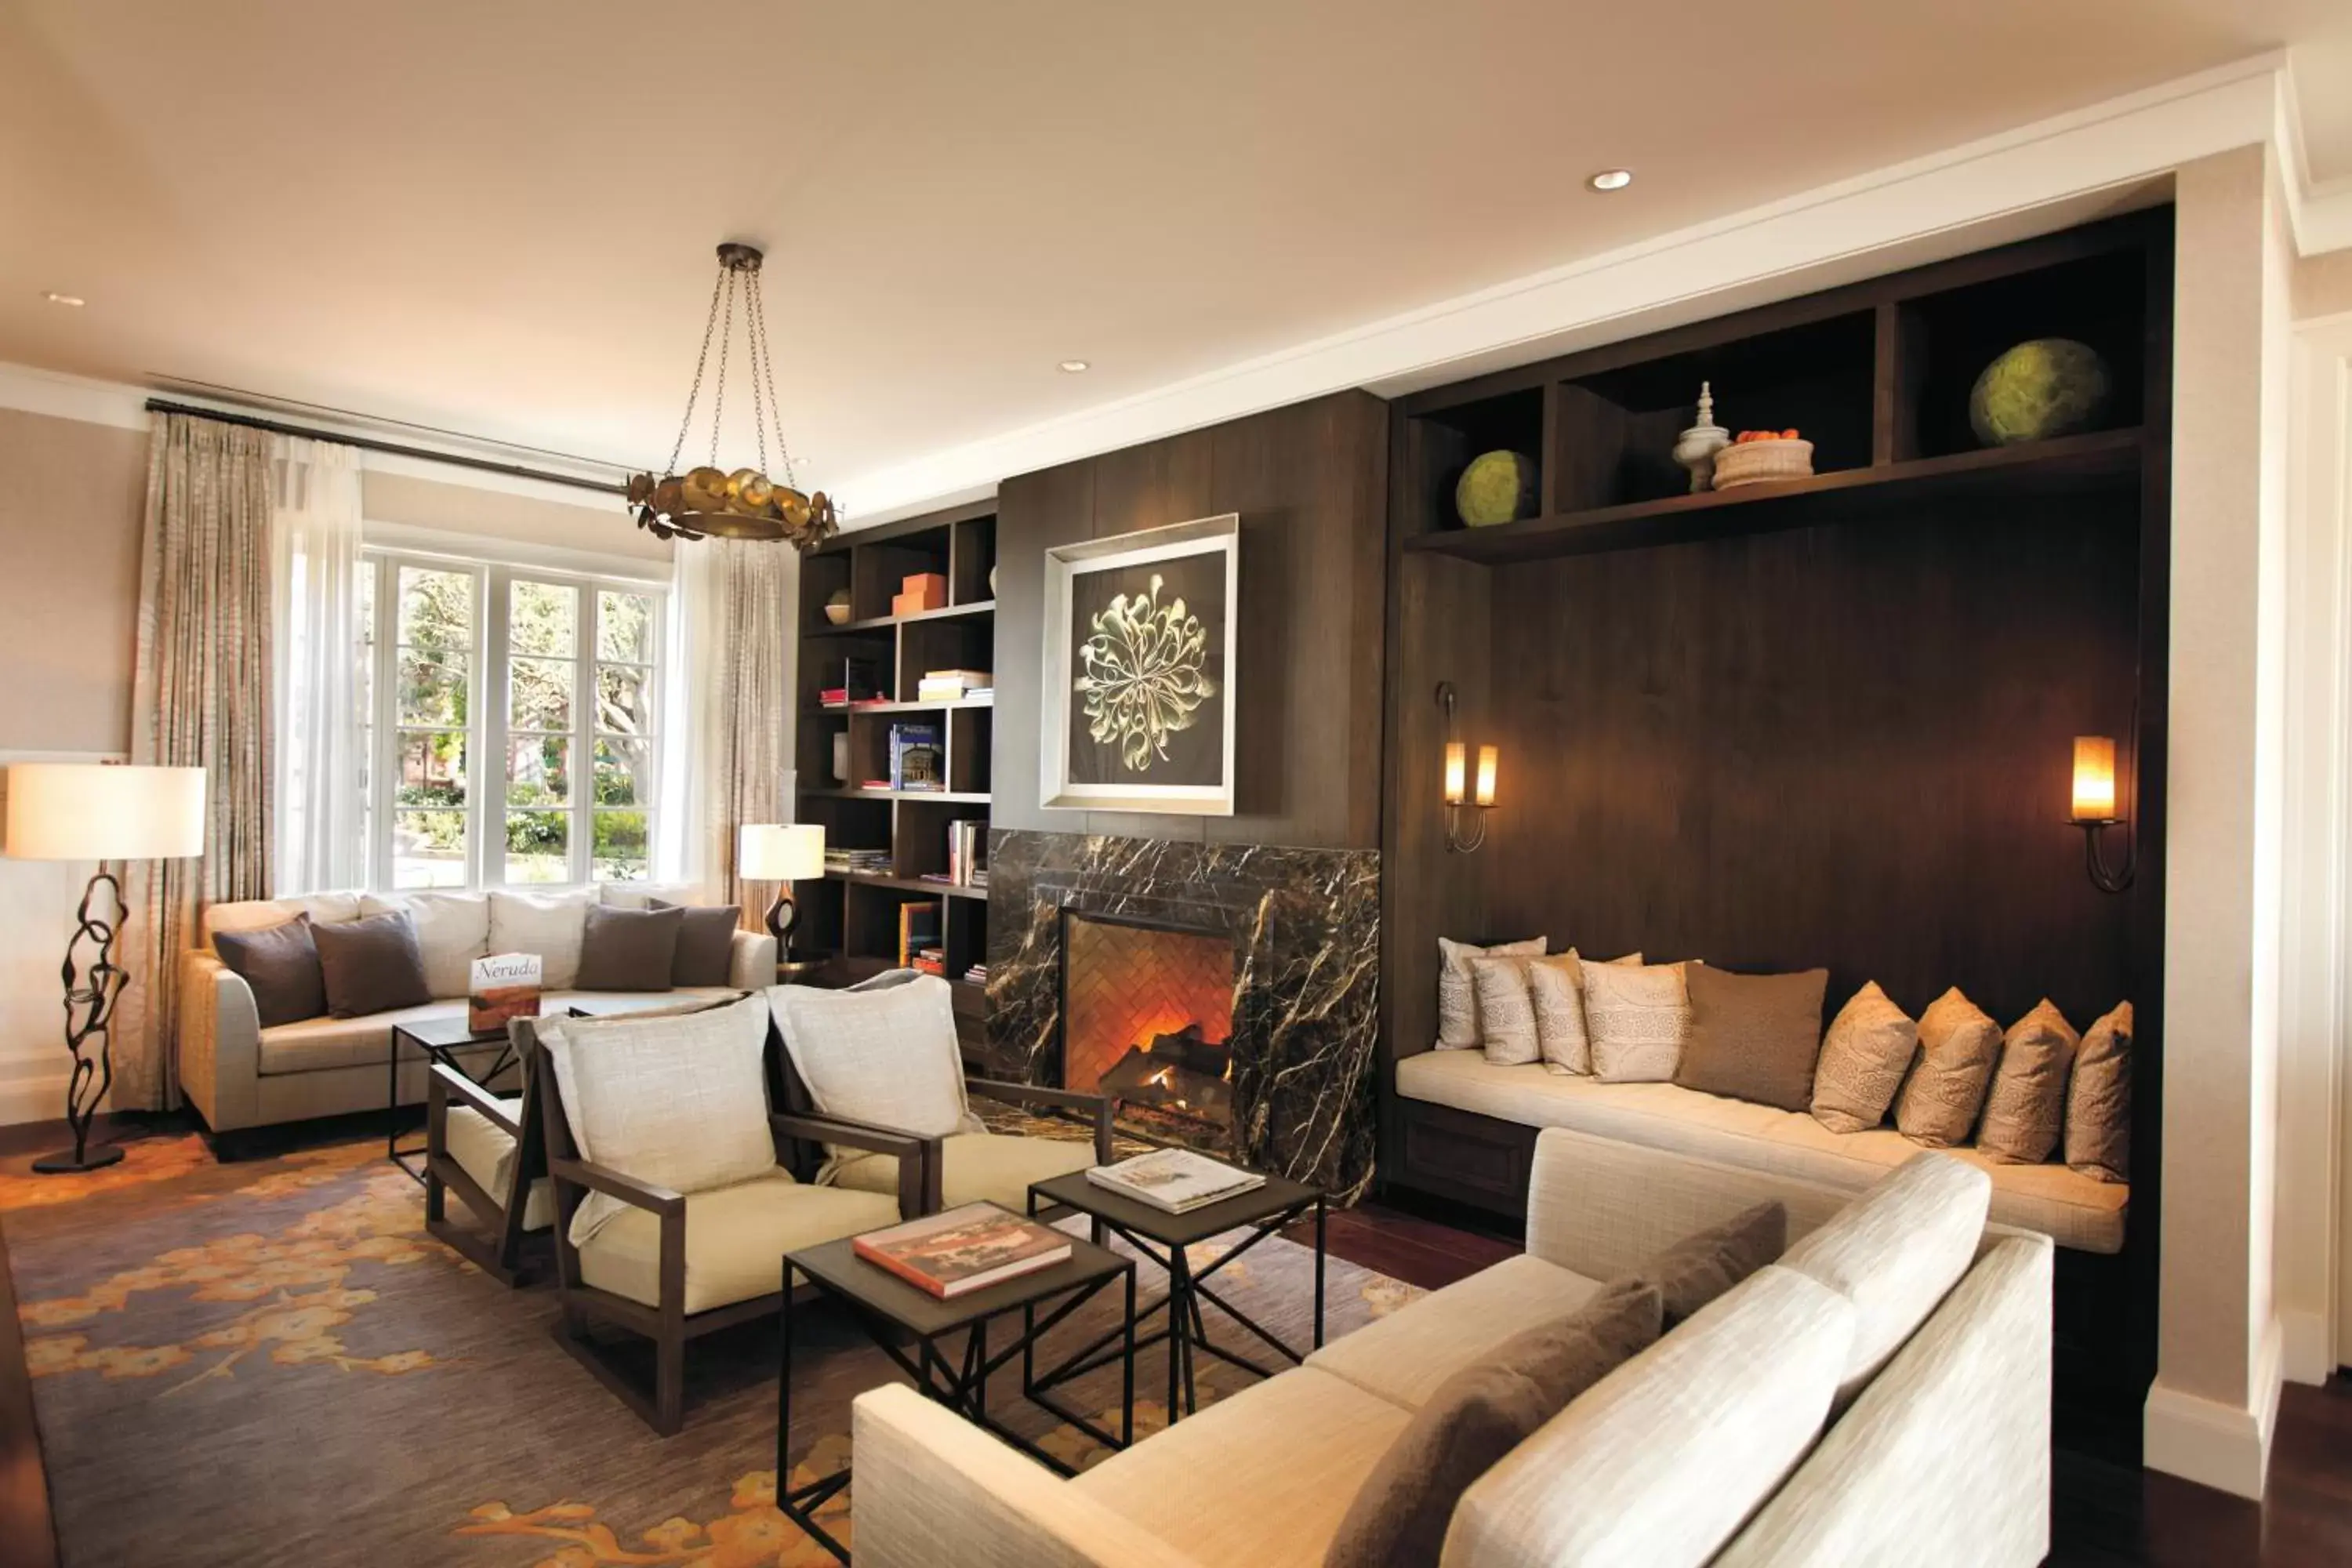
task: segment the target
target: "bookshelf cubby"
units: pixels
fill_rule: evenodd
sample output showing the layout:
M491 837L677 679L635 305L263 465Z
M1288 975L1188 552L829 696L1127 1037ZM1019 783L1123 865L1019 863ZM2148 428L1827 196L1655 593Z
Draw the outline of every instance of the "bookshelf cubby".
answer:
M798 820L824 826L828 847L877 850L887 858L872 871L834 871L797 888L804 937L794 956L824 960L814 984L850 984L898 963L901 912L908 904L938 903L945 966L960 1019L975 1026L984 1011L984 989L964 977L987 953L986 889L924 879L950 871L949 837L956 821L988 822L992 770L992 697L925 701L919 689L926 671L952 668L993 671L995 503L985 501L841 535L803 557L801 577L797 747ZM942 744L942 790L886 788L893 726L929 724ZM949 584L946 605L902 616L891 615L891 602L906 576L936 573ZM826 603L845 588L850 595L848 618L838 626L827 618ZM847 683L860 700L844 706L821 695ZM835 771L835 740L846 737L846 773Z

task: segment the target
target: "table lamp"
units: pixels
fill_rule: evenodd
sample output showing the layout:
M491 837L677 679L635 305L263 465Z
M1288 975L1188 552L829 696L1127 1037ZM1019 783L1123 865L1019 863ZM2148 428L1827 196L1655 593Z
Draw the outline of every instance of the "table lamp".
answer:
M778 942L779 959L790 960L790 939L798 913L792 891L794 880L818 879L824 873L824 830L821 825L744 825L739 828L738 875L748 880L772 880L778 883L778 894L766 914L766 925Z
M194 857L204 853L205 837L205 773L203 768L82 763L20 763L8 766L4 841L0 852L14 859L100 862L85 889L62 970L65 990L66 1043L74 1061L67 1091L67 1119L75 1137L73 1150L38 1158L32 1169L44 1173L87 1172L112 1164L123 1157L120 1145L88 1146L89 1126L110 1086L110 1025L113 1007L130 975L114 962L114 942L128 906L109 862ZM93 909L102 884L112 902L111 913Z

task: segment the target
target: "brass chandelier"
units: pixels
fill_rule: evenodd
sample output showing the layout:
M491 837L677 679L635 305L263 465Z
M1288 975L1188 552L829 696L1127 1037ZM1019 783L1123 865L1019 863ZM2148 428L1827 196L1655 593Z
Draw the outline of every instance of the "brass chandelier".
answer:
M792 460L784 445L759 276L764 253L750 245L725 242L717 247L719 268L684 419L663 478L641 472L628 481L625 497L637 525L660 538L787 541L805 552L838 531L836 510L823 490L806 495L795 486ZM739 291L741 296L760 464L730 471L717 466L729 358ZM692 423L715 334L719 349L711 424L710 462L681 473L678 467ZM782 482L768 474L768 432L773 424Z

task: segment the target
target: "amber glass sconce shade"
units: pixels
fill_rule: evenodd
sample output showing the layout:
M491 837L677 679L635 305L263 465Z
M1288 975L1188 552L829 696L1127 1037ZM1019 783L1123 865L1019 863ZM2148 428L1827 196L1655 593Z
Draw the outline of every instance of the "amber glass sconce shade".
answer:
M2070 821L2084 833L2086 873L2101 891L2117 895L2131 887L2136 872L2136 853L2128 820L2119 815L2116 741L2107 736L2078 736L2074 739ZM2104 830L2119 826L2126 831L2125 853L2121 866L2110 870L2102 849Z
M1482 846L1486 836L1486 814L1496 805L1498 748L1493 745L1478 746L1474 784L1468 747L1454 735L1457 705L1456 695L1450 682L1440 682L1435 697L1444 714L1447 735L1444 753L1444 799L1446 815L1446 848L1453 853L1473 853Z

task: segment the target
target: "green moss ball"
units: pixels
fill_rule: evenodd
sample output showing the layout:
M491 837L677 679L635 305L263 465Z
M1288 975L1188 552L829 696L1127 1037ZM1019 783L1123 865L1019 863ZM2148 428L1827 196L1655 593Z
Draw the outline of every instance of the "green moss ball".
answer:
M1494 450L1478 456L1467 466L1458 482L1455 498L1458 515L1465 526L1477 527L1506 523L1533 514L1538 490L1538 470L1532 458L1508 450Z
M2112 392L2112 378L2104 359L2089 346L2072 340L2050 338L2021 342L1996 358L1976 381L1969 398L1970 422L1979 440L1990 447L2070 436L2092 428L2106 412Z

